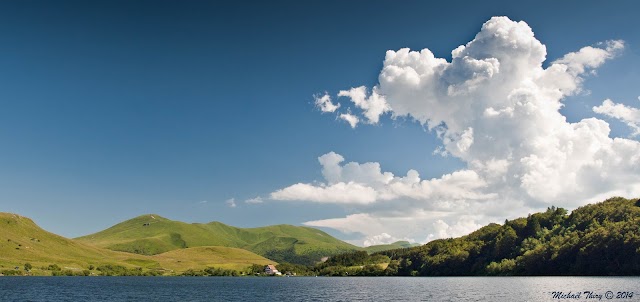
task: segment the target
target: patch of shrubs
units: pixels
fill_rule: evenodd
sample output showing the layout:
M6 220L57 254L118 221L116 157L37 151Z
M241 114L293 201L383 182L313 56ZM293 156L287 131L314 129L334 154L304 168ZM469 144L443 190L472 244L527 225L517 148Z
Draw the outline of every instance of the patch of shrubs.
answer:
M90 275L90 271L88 270L73 270L68 269L64 270L52 271L52 276L88 276Z
M101 275L106 276L155 276L162 275L161 271L152 271L154 270L143 271L141 267L132 268L128 268L123 266L117 265L110 265L105 265L99 266L95 269L101 272Z
M47 269L51 271L61 271L61 268L56 264L50 264Z
M219 268L214 268L210 267L203 270L196 270L190 269L182 273L181 276L239 276L239 273L235 270L231 270Z
M24 274L22 272L18 270L13 270L8 269L0 271L1 274L5 276L20 276Z
M90 264L89 269L79 270L66 269L64 270L54 263L45 268L51 271L52 276L89 276L96 273L91 273L94 269L99 272L99 275L106 276L158 276L163 274L162 271L158 271L154 270L143 271L141 267L133 268L128 268L123 266L117 265L113 265L109 264L96 267Z

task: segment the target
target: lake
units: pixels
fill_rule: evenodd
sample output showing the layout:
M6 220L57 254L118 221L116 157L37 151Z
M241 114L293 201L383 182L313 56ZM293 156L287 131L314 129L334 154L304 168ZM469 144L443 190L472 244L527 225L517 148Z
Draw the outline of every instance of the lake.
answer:
M640 301L640 277L316 277L293 277L289 278L265 277L0 277L0 301L253 301L260 300L283 301L556 301ZM629 297L625 293L634 293Z

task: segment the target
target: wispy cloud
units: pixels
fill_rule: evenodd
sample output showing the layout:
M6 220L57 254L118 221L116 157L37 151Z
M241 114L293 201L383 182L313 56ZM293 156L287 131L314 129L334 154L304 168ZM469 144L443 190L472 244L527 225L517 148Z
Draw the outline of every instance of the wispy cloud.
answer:
M351 127L352 128L356 128L358 123L360 122L360 120L357 116L350 113L350 110L348 113L344 113L339 115L339 118L347 122Z
M259 197L252 198L245 200L245 203L250 204L254 204L263 203L263 199L262 198L258 196Z
M235 198L231 198L227 200L226 199L225 203L228 207L233 208L235 208L237 206L235 200Z

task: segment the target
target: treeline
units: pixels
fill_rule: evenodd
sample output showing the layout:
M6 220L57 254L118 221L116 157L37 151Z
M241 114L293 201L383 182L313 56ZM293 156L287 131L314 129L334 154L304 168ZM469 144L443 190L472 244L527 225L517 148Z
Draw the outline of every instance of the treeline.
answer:
M313 268L317 275L328 276L375 276L394 275L387 272L386 266L390 263L390 259L388 256L380 254L374 254L370 255L365 251L357 251L334 256L330 258L325 262L317 265Z
M320 259L327 255L334 255L337 251L329 251L321 249L316 248L311 251L307 251L303 254L298 254L292 246L287 248L279 249L274 249L266 251L263 256L267 258L275 261L281 263L293 264L300 265L308 267L308 269L312 269L319 259ZM348 253L350 251L344 250Z
M543 212L512 220L506 220L503 225L490 224L466 236L432 241L422 246L377 252L370 255L365 252L351 252L333 256L323 263L306 267L302 274L309 275L340 276L421 276L534 275L640 275L640 200L632 200L616 197L603 202L578 208L569 215L565 209L552 207Z
M306 265L286 263L281 263L275 266L280 272L287 275L306 276L373 276L394 275L386 273L386 267L393 267L394 260L390 265L390 259L387 255L375 254L370 255L365 251L355 251L333 256L326 261L315 265Z
M369 274L364 266L358 270L358 274L371 275L423 276L510 275L640 275L640 200L632 200L616 197L603 202L578 208L568 215L565 209L553 207L548 208L546 212L533 214L525 218L505 221L504 225L490 224L466 236L455 238L436 240L422 246L375 253L368 258L383 256L390 258L389 265L384 269L371 270ZM326 265L335 264L334 271L318 271L322 274L332 275L339 267L348 273L351 266L365 264L364 255L343 254L330 258Z

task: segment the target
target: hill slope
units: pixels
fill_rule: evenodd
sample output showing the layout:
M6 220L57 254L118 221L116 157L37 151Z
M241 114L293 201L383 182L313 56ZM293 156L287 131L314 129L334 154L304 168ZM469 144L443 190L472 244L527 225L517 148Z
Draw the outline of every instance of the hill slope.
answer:
M190 224L172 220L153 214L140 216L123 222L97 233L77 238L81 242L92 245L113 250L146 255L153 255L187 247L210 246L219 246L245 249L279 262L288 262L306 264L311 264L323 257L354 250L359 250L360 248L341 241L317 229L287 225L278 225L255 228L239 228L230 226L217 222L203 224L199 223Z
M254 264L264 265L275 262L246 250L223 247L206 247L188 248L152 256L139 255L111 250L89 245L59 236L41 229L31 219L16 214L6 213L0 213L0 271L19 267L22 271L24 264L28 263L32 265L34 274L50 274L51 272L40 268L54 264L64 270L68 269L77 272L88 269L90 265L96 267L105 266L122 266L130 269L139 268L161 272L169 272L180 273L190 269L202 269L210 267L238 270L243 270ZM101 274L95 270L93 273Z
M85 269L90 265L116 264L126 266L130 266L125 260L137 260L145 257L98 248L83 244L48 232L40 228L30 219L16 214L6 213L0 213L0 265L5 269L29 263L36 267L47 266L52 263L60 266L75 269Z
M208 246L204 247L198 247L175 250L149 257L158 261L165 269L169 269L175 271L184 271L190 269L197 270L209 267L221 268L241 271L254 264L264 265L271 264L277 264L277 262L268 259L246 250L234 248L215 246Z

